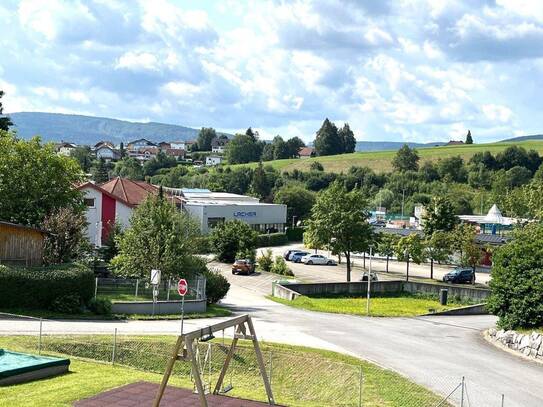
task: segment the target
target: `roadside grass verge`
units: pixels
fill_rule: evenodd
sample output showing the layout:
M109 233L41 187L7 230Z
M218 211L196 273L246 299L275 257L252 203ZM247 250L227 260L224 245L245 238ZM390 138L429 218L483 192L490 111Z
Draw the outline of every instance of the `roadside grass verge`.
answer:
M358 406L362 382L362 406L402 406L413 407L438 405L441 397L393 372L353 357L319 349L271 343L260 343L277 404L293 406ZM117 336L116 366L110 365L112 341L111 335L78 335L64 336L45 336L42 341L42 354L69 356L72 361L71 373L54 378L4 388L0 397L0 406L23 405L42 406L67 406L79 399L91 396L108 389L139 380L159 381L163 372L176 336ZM248 341L241 340L224 383L232 383L233 389L229 396L265 401L265 394L253 350ZM199 350L202 361L209 350L210 365L205 365L204 382L215 383L231 340L217 340L199 344ZM37 336L2 336L0 340L0 347L18 351L36 352ZM190 365L185 362L178 362L175 367L170 384L188 388L194 387L190 377Z
M469 304L465 302L459 302L449 299L449 303L444 306L439 304L438 300L432 296L426 296L417 294L405 293L406 292L387 296L381 295L375 295L370 298L370 316L381 317L405 317L418 316L430 313L443 311ZM356 315L366 316L367 302L365 293L357 296L353 295L301 296L292 301L282 299L270 296L268 298L276 302L293 307L312 311Z
M158 315L122 314L100 315L95 314L89 311L75 314L69 314L46 310L16 309L0 309L0 315L3 313L12 314L36 318L53 319L88 320L161 320L180 319L180 314L172 314ZM228 309L216 304L208 304L206 313L185 313L185 319L191 319L222 317L230 316L233 313Z

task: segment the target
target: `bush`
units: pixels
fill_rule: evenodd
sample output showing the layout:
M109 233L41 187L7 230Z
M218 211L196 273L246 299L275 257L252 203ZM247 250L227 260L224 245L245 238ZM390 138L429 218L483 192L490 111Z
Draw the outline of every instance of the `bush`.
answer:
M244 249L246 250L241 250L236 253L236 259L245 259L251 261L254 265L256 258L256 250L254 249Z
M543 325L543 224L531 224L514 232L514 239L496 250L493 256L492 278L490 282L491 294L488 299L487 310L499 317L498 325L505 329L513 329L519 327L537 327Z
M304 228L300 227L295 227L293 228L287 228L286 231L286 235L289 242L302 242L303 238Z
M270 272L272 268L273 264L272 250L268 249L267 248L266 252L261 252L261 256L257 259L259 266L263 271Z
M266 234L258 235L257 242L257 247L279 246L288 245L288 239L286 233L272 233L270 234Z
M91 299L88 306L89 310L95 314L100 315L110 315L111 311L112 305L110 300L106 298L94 298L92 299Z
M213 270L208 270L203 273L206 278L206 295L208 304L216 303L225 297L229 290L230 284L226 278L221 274L217 271Z
M288 276L294 276L294 275L286 263L286 262L282 256L276 256L275 261L271 268L271 272L277 274Z
M237 253L247 250L254 250L257 246L257 233L247 224L238 220L230 220L220 224L214 228L210 236L210 240L213 251L217 254L217 258L221 261L226 262L233 262Z
M26 269L0 267L0 308L53 309L55 301L61 297L72 295L77 297L78 306L87 305L94 295L95 278L93 272L86 266L72 264L61 266Z
M54 299L51 305L51 310L61 313L66 314L78 314L81 310L81 299L79 295L73 294L67 294L61 296Z

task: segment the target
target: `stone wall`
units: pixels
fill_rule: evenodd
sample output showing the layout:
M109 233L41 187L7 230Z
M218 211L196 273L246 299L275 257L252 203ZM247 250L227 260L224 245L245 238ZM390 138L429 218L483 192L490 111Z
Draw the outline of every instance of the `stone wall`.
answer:
M448 289L448 298L458 297L462 299L467 299L479 302L485 302L490 293L490 289L461 286L443 283L431 283L410 281L408 282L403 282L403 291L414 293L420 293L438 295L441 289Z
M527 357L542 361L543 361L543 334L535 332L529 333L521 333L511 330L498 330L493 328L488 331L488 336L491 341L496 342L505 347L522 354Z

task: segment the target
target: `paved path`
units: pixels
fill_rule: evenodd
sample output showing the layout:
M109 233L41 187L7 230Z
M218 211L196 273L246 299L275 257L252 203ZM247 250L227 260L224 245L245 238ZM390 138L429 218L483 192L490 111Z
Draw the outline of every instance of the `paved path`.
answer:
M501 393L505 395L505 406L532 407L543 406L543 366L524 360L491 346L482 337L482 331L496 323L493 316L461 316L405 318L372 318L312 312L291 308L266 299L264 295L270 292L270 285L274 277L267 273L251 276L233 276L228 272L224 272L233 285L223 304L241 313L249 313L253 316L259 337L265 340L316 347L338 351L358 356L395 370L417 382L443 394L452 389L465 375L471 406L500 406ZM179 329L179 321L118 321L96 322L83 321L55 322L46 321L44 325L44 332L111 333L116 326L120 333L159 334L176 334ZM38 325L36 321L0 320L0 334L37 333ZM204 326L215 320L195 320L186 322L187 329Z

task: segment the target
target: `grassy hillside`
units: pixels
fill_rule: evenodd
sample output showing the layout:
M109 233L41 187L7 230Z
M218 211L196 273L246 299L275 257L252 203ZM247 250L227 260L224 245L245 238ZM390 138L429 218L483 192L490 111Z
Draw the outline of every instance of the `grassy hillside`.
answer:
M304 170L308 170L311 162L316 161L320 162L324 167L325 171L334 172L340 172L348 170L352 166L366 166L371 168L378 172L391 171L392 167L391 163L396 151L378 151L374 152L361 152L349 154L319 157L307 159L291 159L279 160L263 163L266 165L271 165L278 170L283 171L290 171L295 169ZM536 150L539 154L543 155L543 141L530 140L518 143L510 142L506 142L453 146L445 146L419 149L418 151L421 158L421 162L428 161L436 161L441 158L445 158L453 156L461 156L465 160L469 160L475 153L480 152L489 151L496 154L510 146L515 145L521 146L528 150L532 149ZM256 163L238 165L256 167Z

